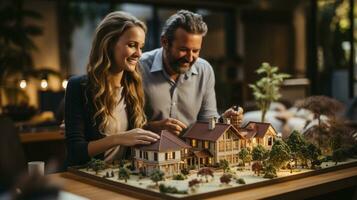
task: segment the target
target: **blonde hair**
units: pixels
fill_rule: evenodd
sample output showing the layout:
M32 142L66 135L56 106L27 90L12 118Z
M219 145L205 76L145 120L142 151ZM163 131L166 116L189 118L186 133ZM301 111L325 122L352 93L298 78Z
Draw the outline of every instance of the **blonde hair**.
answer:
M128 13L117 11L108 14L100 23L97 28L95 34L90 55L89 62L87 66L87 72L89 84L88 90L91 95L91 100L94 106L94 113L93 117L94 125L98 125L99 130L102 134L109 123L109 117L113 115L113 109L118 102L115 98L114 91L110 89L110 84L108 80L111 68L114 63L113 54L115 44L123 33L131 27L139 27L143 29L146 34L147 27L144 23ZM146 119L143 108L144 106L144 95L141 75L137 65L134 71L124 71L121 83L123 87L123 94L122 98L125 100L129 123L129 128L134 128L141 127L146 123Z

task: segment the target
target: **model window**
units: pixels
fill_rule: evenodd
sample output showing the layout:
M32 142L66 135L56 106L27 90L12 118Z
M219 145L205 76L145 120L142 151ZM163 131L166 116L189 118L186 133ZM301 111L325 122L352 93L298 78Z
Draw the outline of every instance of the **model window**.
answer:
M273 138L271 137L269 137L268 140L268 146L271 146L273 142Z
M169 152L165 153L165 159L168 160L173 159L175 155L174 156L174 152Z
M204 147L205 149L209 149L209 141L204 141Z
M158 153L156 152L154 152L154 161L158 161Z
M191 142L191 146L193 147L197 147L197 141L194 139L192 139Z
M239 149L239 140L234 140L234 148L235 150Z
M142 151L140 149L139 155L140 153L139 157L142 158Z
M148 159L148 152L144 152L144 159Z

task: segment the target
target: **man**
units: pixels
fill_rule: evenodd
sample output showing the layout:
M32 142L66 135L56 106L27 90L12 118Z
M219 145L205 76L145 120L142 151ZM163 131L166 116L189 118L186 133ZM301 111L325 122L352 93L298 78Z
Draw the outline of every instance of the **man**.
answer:
M147 128L153 131L158 132L164 129L174 133L178 134L196 121L207 121L212 117L220 117L217 112L215 92L214 88L215 82L214 72L210 64L205 60L199 57L203 38L207 32L207 26L203 20L201 15L185 10L180 10L169 18L163 28L160 42L163 47L143 54L140 60L143 78L143 84L146 96L146 103L149 110L147 114L150 121ZM223 117L230 117L237 114L242 119L242 110L236 111L232 109L228 109L223 115Z

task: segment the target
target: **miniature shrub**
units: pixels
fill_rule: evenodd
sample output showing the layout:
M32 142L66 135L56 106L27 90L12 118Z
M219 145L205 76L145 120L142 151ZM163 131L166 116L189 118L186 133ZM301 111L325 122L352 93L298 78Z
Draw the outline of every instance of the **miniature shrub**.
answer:
M163 185L165 184L160 184L159 187L160 192L163 193L181 194L187 194L187 191L186 190L180 191L175 187L167 186Z
M190 188L197 186L196 187L200 184L200 181L197 179L194 179L188 182Z
M183 168L182 170L181 168L181 173L184 175L188 175L190 170L187 168Z
M220 178L220 182L225 184L229 184L231 182L232 176L231 174L223 174Z
M267 178L271 179L277 177L277 175L273 173L267 172L269 173L265 173L263 178Z
M175 180L185 180L187 177L185 175L181 174L175 174L177 175L173 175L172 179Z
M237 179L236 183L241 184L246 184L245 180L242 178L238 178L240 179Z

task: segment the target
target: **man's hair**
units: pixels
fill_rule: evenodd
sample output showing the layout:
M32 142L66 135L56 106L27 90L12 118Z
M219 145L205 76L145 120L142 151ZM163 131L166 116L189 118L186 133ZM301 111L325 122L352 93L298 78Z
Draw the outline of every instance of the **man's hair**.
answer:
M161 35L163 38L163 36L167 38L169 46L170 44L171 46L173 39L174 41L174 35L175 31L179 28L183 29L189 33L198 34L200 34L204 36L206 35L208 29L206 24L203 20L201 15L191 12L187 10L180 10L175 14L170 17L166 22L163 28Z

